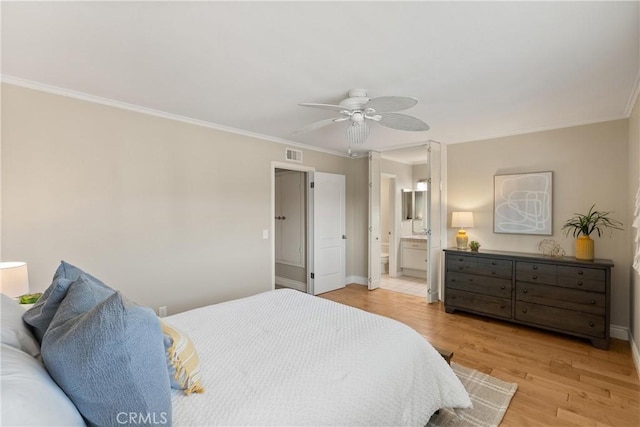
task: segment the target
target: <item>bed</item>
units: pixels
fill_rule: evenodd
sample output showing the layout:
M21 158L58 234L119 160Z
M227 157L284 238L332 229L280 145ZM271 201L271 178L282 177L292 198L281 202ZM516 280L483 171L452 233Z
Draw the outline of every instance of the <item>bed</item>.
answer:
M2 425L160 425L193 426L216 425L417 425L424 426L439 407L465 408L472 406L466 391L444 359L423 337L406 325L387 318L293 290L275 290L166 317L160 321L151 310L129 302L121 294L69 264L62 263L42 300L26 312L2 295ZM165 326L185 336L194 353L202 393L189 393L174 384L170 362L167 372L167 338Z
M469 403L466 392L443 358L421 335L405 325L387 318L293 290L281 289L242 299L193 310L165 318L166 322L186 332L192 340L200 357L205 393L187 396L175 390L173 396L173 418L176 425L203 425L212 423L226 425L425 425L435 410L444 407L468 407Z

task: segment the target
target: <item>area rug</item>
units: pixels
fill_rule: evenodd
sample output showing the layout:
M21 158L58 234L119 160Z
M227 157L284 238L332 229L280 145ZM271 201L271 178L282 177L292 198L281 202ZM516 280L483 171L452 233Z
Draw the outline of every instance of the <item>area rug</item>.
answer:
M451 409L441 409L438 414L434 414L426 426L437 427L498 426L503 418L511 400L517 389L517 384L503 381L491 376L455 363L451 363L452 368L469 394L474 407L455 411Z

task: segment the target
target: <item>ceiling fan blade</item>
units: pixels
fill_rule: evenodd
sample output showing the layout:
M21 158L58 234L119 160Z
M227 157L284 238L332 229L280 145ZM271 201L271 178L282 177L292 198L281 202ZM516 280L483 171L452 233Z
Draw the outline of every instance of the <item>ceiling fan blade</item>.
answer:
M346 131L346 137L349 145L354 144L362 144L367 138L369 134L370 130L369 124L366 120L362 122L354 122L349 125Z
M348 111L348 109L342 106L338 105L327 104L311 103L301 103L297 105L308 107L318 108L337 112L346 111Z
M410 108L418 103L418 99L411 97L384 96L372 99L364 106L365 109L370 108L374 109L378 113L392 112L404 110Z
M383 113L378 123L387 127L399 130L410 131L427 131L430 127L423 121L415 117L409 115L398 113Z
M294 137L306 133L310 132L339 121L343 121L343 118L339 117L340 118L332 118L319 121L311 124L290 134L290 137Z

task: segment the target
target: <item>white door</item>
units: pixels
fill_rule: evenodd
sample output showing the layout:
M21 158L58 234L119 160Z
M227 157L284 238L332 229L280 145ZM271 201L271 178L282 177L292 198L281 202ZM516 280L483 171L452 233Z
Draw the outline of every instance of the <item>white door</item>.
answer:
M368 286L369 290L377 289L380 285L381 273L381 253L380 230L380 188L381 162L380 153L371 151L369 155L369 226L368 241L369 251L368 274Z
M438 301L440 296L439 293L441 277L440 260L442 252L441 247L441 233L442 227L441 204L441 144L434 141L429 141L427 168L430 180L428 185L427 202L428 220L426 226L428 235L427 256L428 263L427 270L428 276L427 280L428 288L428 295L427 300L429 303Z
M346 262L345 258L346 246L345 226L346 220L346 208L345 175L314 172L313 219L314 225L313 240L313 293L316 295L344 287L345 283Z

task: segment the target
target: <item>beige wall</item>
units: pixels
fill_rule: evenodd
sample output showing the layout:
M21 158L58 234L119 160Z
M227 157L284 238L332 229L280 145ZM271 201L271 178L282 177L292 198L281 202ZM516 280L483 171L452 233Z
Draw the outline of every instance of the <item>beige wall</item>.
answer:
M628 207L628 214L631 222L635 209L635 199L639 184L640 178L640 97L638 97L634 108L629 119L629 156ZM640 274L632 268L630 268L630 328L632 344L635 347L634 352L637 370L640 376L640 354L638 353L640 344ZM630 244L630 256L632 260L636 247L635 239L632 238ZM640 231L628 227L633 237Z
M473 211L475 226L467 231L470 240L478 240L484 249L530 252L537 252L537 243L544 238L553 238L565 249L568 255L575 255L573 238L566 238L561 230L562 224L576 212L586 212L594 202L599 210L615 211L613 217L623 222L625 231L616 231L610 239L608 235L595 239L595 257L612 259L615 264L612 275L612 325L629 328L629 280L630 258L629 252L631 223L628 205L628 156L629 152L628 119L608 122L448 146L447 172L448 186L448 210L447 227L451 224L451 211ZM493 233L493 175L500 174L532 172L553 170L553 236L537 236L498 234ZM448 228L448 243L454 247L456 230Z
M61 258L80 266L141 304L153 307L167 304L169 313L265 291L271 288L271 240L262 240L262 230L271 228L271 161L284 161L285 145L10 85L2 84L2 255L4 260L28 261L31 291L45 290ZM304 149L304 163L320 171L347 175L347 276L366 277L366 249L367 162Z

